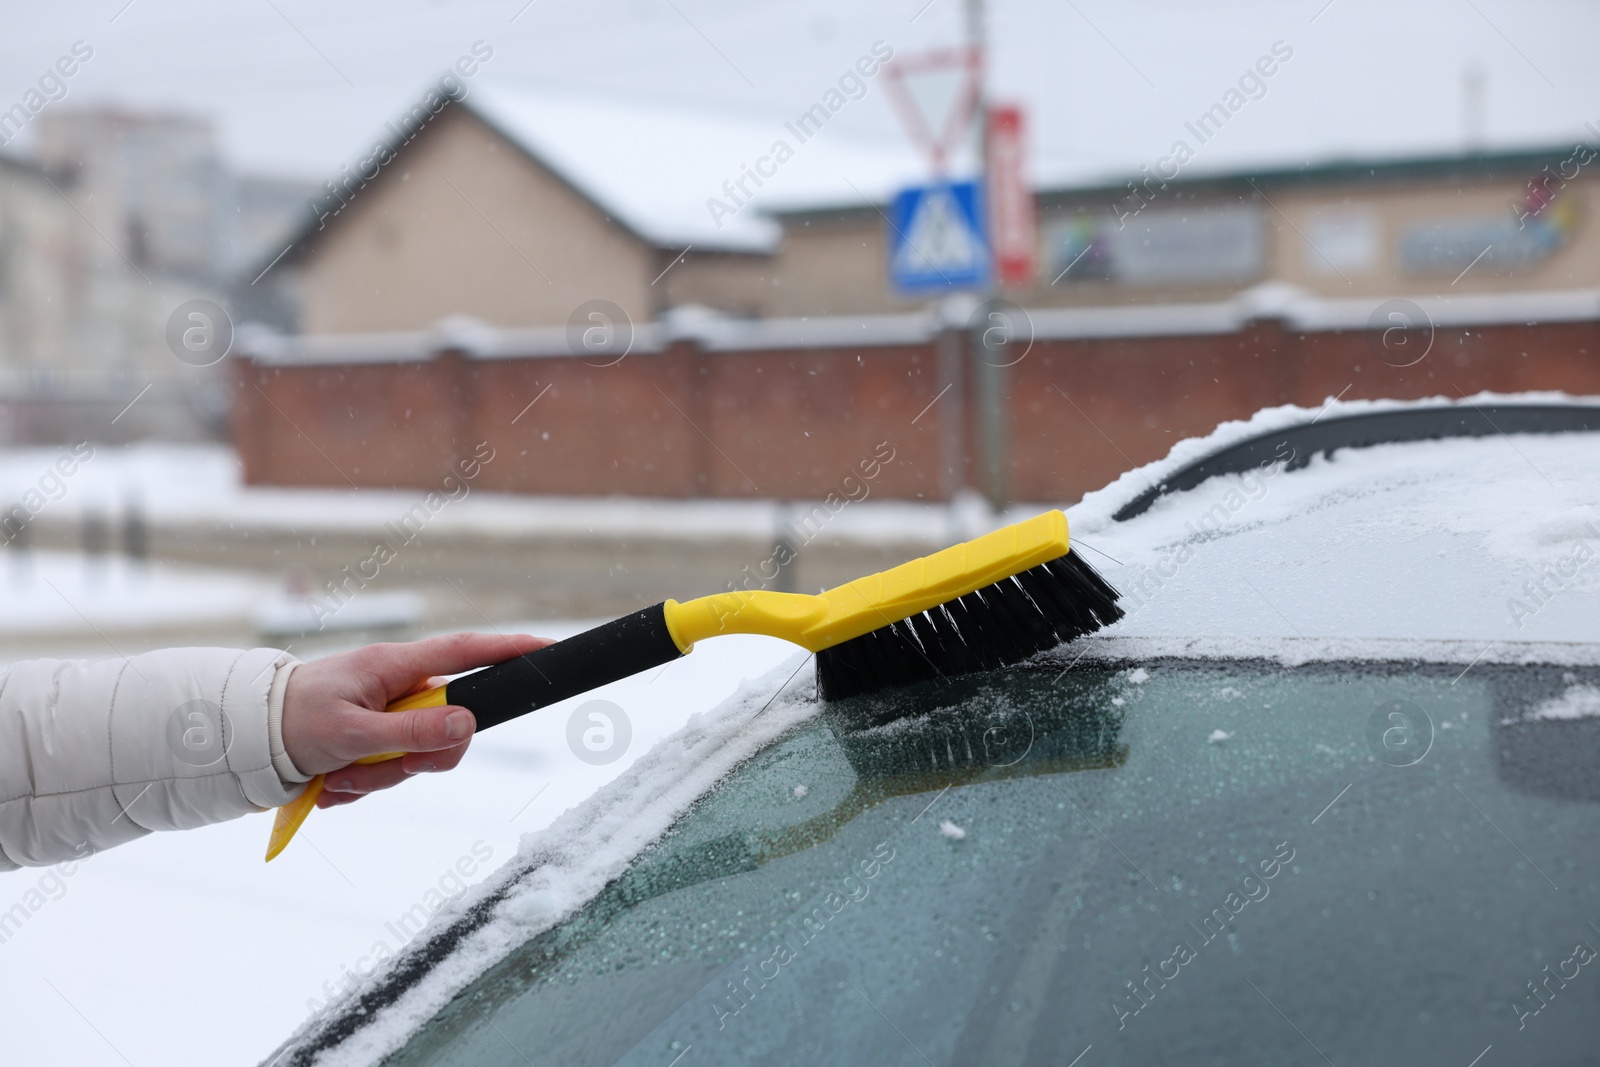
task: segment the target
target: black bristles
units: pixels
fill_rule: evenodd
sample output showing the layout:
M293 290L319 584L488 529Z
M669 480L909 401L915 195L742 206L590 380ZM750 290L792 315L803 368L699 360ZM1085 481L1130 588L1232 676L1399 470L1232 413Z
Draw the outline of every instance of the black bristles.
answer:
M818 690L824 700L838 700L864 693L1013 665L1120 619L1124 613L1117 603L1118 593L1076 553L1070 553L920 614L819 652L816 665Z

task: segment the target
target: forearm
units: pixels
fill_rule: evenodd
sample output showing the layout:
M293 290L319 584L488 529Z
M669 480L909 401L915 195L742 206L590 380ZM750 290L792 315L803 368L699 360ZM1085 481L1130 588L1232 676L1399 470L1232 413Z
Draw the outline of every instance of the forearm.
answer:
M119 661L37 661L15 664L0 680L0 868L53 864L109 848L153 831L194 828L283 804L301 791L300 783L286 783L274 767L269 727L274 693L281 700L285 687L279 676L295 661L286 654L270 650L189 649L161 650Z

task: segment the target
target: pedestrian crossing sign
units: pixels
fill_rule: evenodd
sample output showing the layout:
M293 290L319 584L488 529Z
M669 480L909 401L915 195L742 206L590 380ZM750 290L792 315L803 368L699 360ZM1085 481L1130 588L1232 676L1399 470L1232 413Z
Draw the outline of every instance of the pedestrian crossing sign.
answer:
M974 181L940 182L906 189L897 194L891 215L889 270L891 285L903 294L913 294L981 289L989 283L991 257L980 183Z

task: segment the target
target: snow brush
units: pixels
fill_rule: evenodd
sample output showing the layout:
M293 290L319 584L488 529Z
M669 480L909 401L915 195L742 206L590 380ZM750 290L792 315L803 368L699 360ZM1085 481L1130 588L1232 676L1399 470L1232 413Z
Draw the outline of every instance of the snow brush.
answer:
M725 634L758 634L785 639L815 653L819 696L830 701L929 680L1010 666L1122 618L1117 592L1070 549L1066 516L1053 511L813 596L761 590L734 590L681 603L670 600L393 703L386 711L462 705L474 713L479 731L689 654L696 642ZM313 808L324 783L319 774L296 799L278 809L266 856L269 861L282 851ZM402 752L360 758L363 765L400 757Z

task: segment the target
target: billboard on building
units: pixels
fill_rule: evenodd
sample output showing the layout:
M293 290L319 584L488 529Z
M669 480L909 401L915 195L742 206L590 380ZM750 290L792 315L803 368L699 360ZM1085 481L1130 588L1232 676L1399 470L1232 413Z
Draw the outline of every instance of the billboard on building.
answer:
M1266 268L1267 226L1261 210L1253 205L1230 205L1143 210L1134 215L1083 215L1056 221L1046 228L1045 282L1099 281L1139 286L1214 283L1246 283L1260 279Z

